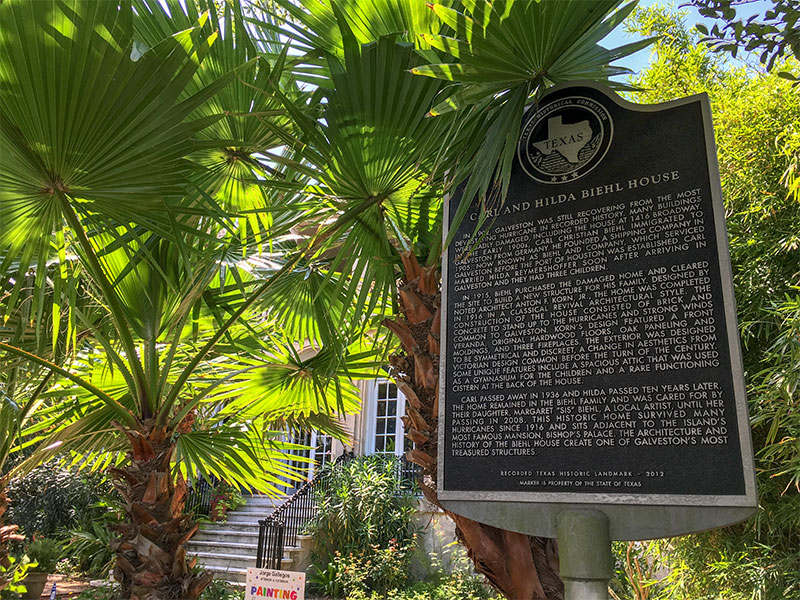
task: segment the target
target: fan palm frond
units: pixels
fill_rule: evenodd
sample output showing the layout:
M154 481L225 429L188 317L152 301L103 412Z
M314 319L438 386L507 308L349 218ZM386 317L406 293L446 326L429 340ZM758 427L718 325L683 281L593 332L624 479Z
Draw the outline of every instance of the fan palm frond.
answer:
M524 109L538 99L547 88L559 83L577 80L603 81L620 90L630 86L609 79L614 76L630 73L630 69L610 64L649 45L655 38L642 40L611 49L601 46L600 42L632 12L638 0L620 6L620 0L598 0L591 2L580 0L464 0L458 9L434 3L431 8L452 33L448 35L422 34L432 47L453 58L453 62L442 62L415 67L413 73L455 83L447 97L432 108L430 115L446 114L452 111L477 111L487 115L480 133L482 143L473 156L460 165L455 181L469 179L456 221L460 220L474 197L480 197L484 207L505 199Z

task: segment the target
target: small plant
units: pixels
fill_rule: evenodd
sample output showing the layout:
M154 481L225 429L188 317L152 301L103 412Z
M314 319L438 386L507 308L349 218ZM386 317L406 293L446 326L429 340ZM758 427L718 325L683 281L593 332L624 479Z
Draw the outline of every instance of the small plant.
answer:
M22 594L28 590L24 582L31 564L23 561L18 561L14 556L9 556L8 559L9 564L7 568L0 564L0 582L5 582L5 586L0 586L0 600L9 600L17 598Z
M452 535L445 532L439 519L433 519L429 526L429 530L433 540L432 549L426 553L421 547L415 560L421 573L420 579L431 582L436 582L447 578L451 575L457 573L467 576L476 577L472 561L468 556L465 547L457 541L453 540L448 543L448 539L452 539Z
M492 592L482 576L476 574L465 549L457 540L444 545L446 536L437 520L430 525L439 543L434 544L435 549L422 556L418 557L424 570L424 580L416 583L406 590L402 590L395 595L390 596L392 600L488 600L501 598Z
M77 528L70 530L65 538L64 555L68 557L73 568L90 577L105 578L113 565L114 555L111 544L116 536L114 525L120 522L122 509L120 505L110 498L95 504L91 507L92 511L80 520Z
M657 542L616 542L612 545L615 556L615 573L610 583L609 594L613 600L652 600L658 596L660 588L656 575L659 568Z
M119 588L118 584L113 584L111 585L105 585L97 587L91 587L81 592L76 598L76 600L116 600L119 595Z
M214 494L211 499L211 504L210 518L214 521L221 521L225 519L226 513L230 510L235 510L246 503L238 488L232 486L225 482L221 481L214 487Z
M339 580L337 568L335 564L331 563L324 566L312 565L309 571L308 582L310 587L320 594L334 598L340 598L342 594L342 586Z
M70 538L65 547L65 554L69 556L75 568L82 573L88 576L103 577L107 575L113 563L114 555L110 545L115 535L102 524L90 523L83 529L70 531Z
M64 550L62 544L57 540L52 538L40 537L33 540L26 548L26 554L31 564L31 572L51 573L55 572L58 562L62 558ZM32 566L34 562L37 566Z
M223 580L215 579L206 587L200 596L198 600L243 600L244 596L244 590L239 586L233 587Z

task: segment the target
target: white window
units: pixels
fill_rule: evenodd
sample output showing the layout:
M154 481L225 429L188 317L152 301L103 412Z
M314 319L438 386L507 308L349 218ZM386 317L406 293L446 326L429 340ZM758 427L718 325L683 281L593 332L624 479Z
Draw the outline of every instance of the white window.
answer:
M311 457L314 462L311 466L311 473L309 478L313 478L315 472L328 463L332 462L333 458L332 454L333 438L329 435L314 431L312 434L312 440L310 445L312 445L312 452Z
M365 430L366 440L366 453L371 454L401 455L411 446L404 436L404 427L401 418L405 413L405 398L399 391L395 383L387 380L377 380L371 387L367 413L368 418Z
M288 442L311 447L309 450L297 451L293 453L312 460L311 464L305 461L290 461L291 465L302 472L310 480L314 478L317 471L324 465L332 461L332 436L315 431L309 431L293 430L284 436ZM305 482L292 482L284 486L286 492L301 487Z

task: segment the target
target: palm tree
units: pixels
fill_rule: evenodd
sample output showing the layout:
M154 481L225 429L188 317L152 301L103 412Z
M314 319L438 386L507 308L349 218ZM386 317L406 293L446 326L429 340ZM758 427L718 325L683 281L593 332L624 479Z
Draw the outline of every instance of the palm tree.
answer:
M628 70L609 64L649 44L651 39L607 51L598 43L634 9L635 1L618 9L619 2L476 0L438 3L427 7L411 0L324 0L275 0L289 16L282 32L295 43L295 76L318 86L325 103L317 105L285 103L300 131L293 143L314 170L315 186L308 191L320 197L319 222L323 240L315 256L331 271L351 274L339 283L362 311L372 308L359 297L368 289L372 298L388 299L383 322L401 343L391 360L394 376L407 399L406 432L415 447L407 457L423 467L421 487L428 500L439 506L436 489L440 300L441 208L443 193L464 182L465 188L452 232L473 202L480 204L483 214L505 195L523 113L551 85L577 79L604 80ZM563 597L555 541L493 528L450 513L477 569L507 598L522 600ZM261 31L273 31L273 23L262 23Z
M25 430L18 416L3 419L29 444L38 444L28 466L58 456L90 469L108 469L126 505L127 521L118 527L115 572L128 598L197 598L212 576L195 572L185 546L198 526L183 510L187 478L216 476L240 487L278 495L278 486L300 475L285 462L285 452L299 449L279 439L284 424L313 426L341 436L331 414L357 408L352 377L370 372L372 352L353 350L337 335L335 348L325 328L302 329L322 349L310 358L301 356L291 327L282 327L286 304L274 291L297 277L306 251L298 250L290 229L304 219L293 176L282 169L290 157L268 151L285 136L286 116L264 90L281 82L280 55L271 63L256 57L236 3L218 14L212 1L182 4L111 2L72 1L56 3L5 2L0 10L4 24L0 37L2 83L0 148L5 158L0 181L0 262L3 266L3 389L22 389L12 383L20 364L45 375L25 407L37 419ZM349 312L340 294L326 293L312 297L304 306L330 316ZM53 353L38 333L49 327ZM267 174L279 180L269 189L262 184Z
M237 3L189 2L142 0L101 3L72 0L61 3L6 2L3 6L0 149L7 158L0 178L3 225L0 258L8 278L5 315L28 314L39 328L50 319L54 349L63 330L72 360L63 366L4 337L0 347L10 356L41 367L57 384L41 397L71 399L40 412L45 435L36 458L72 451L83 465L112 467L119 488L128 502L128 519L118 543L118 572L127 597L196 597L209 578L189 573L184 544L196 528L181 511L186 476L221 473L234 482L268 490L287 469L260 470L279 448L268 432L272 419L326 422L330 404L344 409L349 397L347 377L369 372L371 354L349 349L351 340L382 318L402 343L392 362L408 401L407 432L417 446L409 457L424 467L423 491L435 503L439 269L442 196L455 185L467 180L463 212L473 199L484 207L503 198L523 111L551 84L574 79L604 79L622 70L608 66L643 44L608 51L597 43L633 9L633 3L615 12L617 0L524 2L472 0L427 6L415 0L274 0L289 18L281 25L269 11L247 19ZM558 597L560 590L553 542L492 528L452 515L479 571L510 598ZM298 353L298 334L324 350L309 360ZM296 410L284 400L295 389L304 401ZM93 300L87 307L73 301L80 289ZM47 264L58 264L58 274L48 279ZM44 302L51 285L54 301Z

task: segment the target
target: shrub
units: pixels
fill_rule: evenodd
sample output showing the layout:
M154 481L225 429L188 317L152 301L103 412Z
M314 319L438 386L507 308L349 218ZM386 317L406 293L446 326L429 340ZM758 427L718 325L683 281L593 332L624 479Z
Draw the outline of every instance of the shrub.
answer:
M65 553L74 568L89 577L105 578L113 565L114 553L112 549L112 542L117 535L112 527L121 520L122 508L110 499L93 504L92 511L82 518L77 527L69 531L69 535L66 540Z
M371 592L365 592L361 590L357 590L346 596L347 600L502 600L502 597L491 592L476 576L464 573L454 573L437 581L427 582L418 582L406 589L394 589L384 594L375 591Z
M337 553L334 557L332 564L336 574L336 581L348 596L358 591L366 592L373 591L383 594L402 585L407 579L408 568L410 561L410 555L417 538L413 538L405 544L401 545L395 540L391 540L385 548L375 545L359 552L353 552L343 555Z
M364 588L382 590L401 584L406 578L415 540L415 528L412 521L417 501L399 479L395 460L378 456L357 457L344 463L327 466L320 475L324 482L322 492L318 492L318 513L305 529L315 538L314 566L309 581L324 593L337 594L339 586L345 592Z
M62 557L64 552L63 546L58 540L50 538L43 537L35 539L29 543L26 549L26 554L32 563L36 563L38 566L30 568L33 571L47 573L51 573L55 572L57 564Z
M9 496L11 500L8 516L9 521L20 526L23 532L29 536L35 534L52 537L70 528L75 527L82 518L91 512L90 507L101 499L102 494L111 492L111 487L105 476L96 474L77 473L51 464L47 464L37 468L24 477L13 480L9 486Z
M403 488L397 474L395 461L379 456L356 457L344 463L327 467L320 476L326 479L326 490L318 495L318 513L306 528L315 538L318 556L327 564L337 551L341 554L368 550L370 546L388 547L391 539L402 545L412 539L415 529L412 521L416 503L415 497Z

